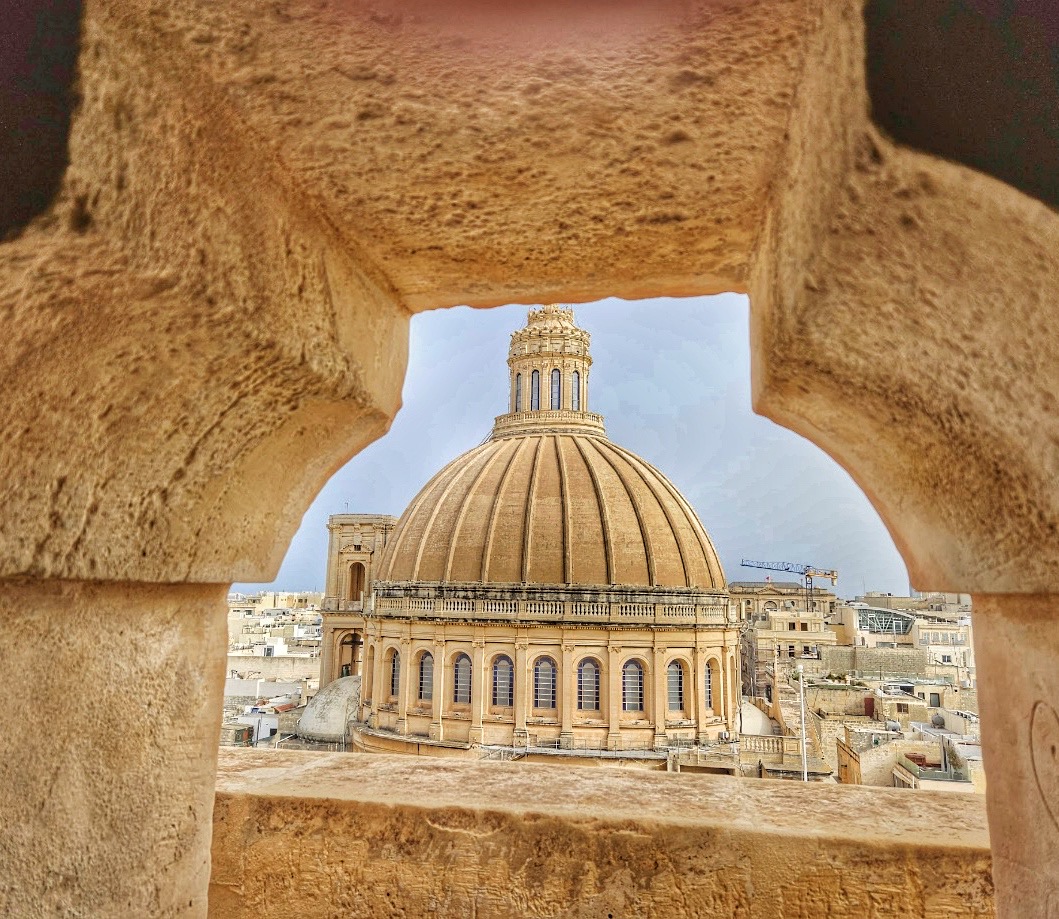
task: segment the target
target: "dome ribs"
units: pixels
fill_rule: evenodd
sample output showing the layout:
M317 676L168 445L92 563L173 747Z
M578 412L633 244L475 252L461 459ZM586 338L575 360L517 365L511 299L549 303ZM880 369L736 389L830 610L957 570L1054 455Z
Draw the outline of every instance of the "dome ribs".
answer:
M676 522L667 503L658 492L656 485L658 478L645 475L644 470L645 461L641 458L627 450L615 444L611 444L612 449L624 458L637 473L657 502L661 509L672 532L679 555L680 561L684 576L684 586L694 587L693 577L689 567L686 550L678 532Z
M446 508L447 500L457 483L471 470L475 468L475 461L481 452L493 448L493 442L489 442L464 455L464 460L458 464L455 472L444 486L439 497L435 501L426 525L423 530L423 537L420 542L413 570L412 580L433 580L433 578L422 578L421 567L424 554L428 546L433 548L435 544L434 526L442 510Z
M489 520L486 537L483 548L481 570L481 581L484 583L489 581L492 548L499 512L504 494L517 460L519 456L525 448L527 440L525 439L499 441L505 446L514 444L510 457L506 465L496 492L494 505Z
M438 483L444 480L446 474L456 474L451 472L452 464L448 464L431 477L416 496L399 521L392 540L386 549L386 553L380 568L381 575L379 580L391 579L394 566L408 534L413 528L413 524L428 496L432 495ZM411 577L415 578L415 571Z
M540 461L543 450L544 436L536 437L536 445L526 501L523 534L521 581L526 583L529 579L530 563L531 559L533 512L535 505L536 493L538 482Z
M572 527L572 517L570 503L568 472L566 466L565 456L562 447L562 438L553 436L555 450L559 474L560 496L562 511L563 579L566 584L573 584Z
M608 507L604 498L597 471L588 457L584 442L587 438L575 437L574 441L588 470L593 486L602 524L602 533L605 550L607 584L614 584L614 549Z
M592 444L597 452L613 471L625 489L637 521L646 558L649 586L657 586L654 550L643 515L643 510L631 485L625 474L620 470L607 450L603 450L598 443ZM609 450L615 452L612 448L608 442Z
M690 585L694 586L714 586L720 589L725 587L726 581L714 547L697 516L686 500L671 482L655 467L641 458L641 462L655 473L659 482L663 484L674 501L680 508L697 539L707 568L707 574L713 583L712 585Z
M448 554L444 571L443 580L447 581L451 580L453 563L459 543L460 532L469 510L477 493L479 485L504 451L502 447L496 442L491 442L498 447L487 458L478 471L465 495L464 499L456 518L451 535ZM458 580L477 580L477 578L458 578Z

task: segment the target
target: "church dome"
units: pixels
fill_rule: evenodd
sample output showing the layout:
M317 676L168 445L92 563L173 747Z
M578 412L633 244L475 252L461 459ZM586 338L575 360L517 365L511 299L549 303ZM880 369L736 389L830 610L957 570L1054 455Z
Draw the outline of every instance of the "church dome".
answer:
M717 555L694 511L670 481L647 461L607 440L602 416L589 411L590 334L576 325L571 308L552 305L530 310L526 326L512 333L509 351L509 412L496 418L490 439L451 462L431 479L400 518L380 564L376 580L461 583L656 587L724 590L725 580Z
M724 575L713 546L692 508L668 479L648 462L593 432L597 424L591 419L582 430L575 421L542 418L538 433L494 434L491 439L452 461L429 481L399 520L376 575L380 581L460 582L646 586L724 590ZM506 430L502 415L496 432Z

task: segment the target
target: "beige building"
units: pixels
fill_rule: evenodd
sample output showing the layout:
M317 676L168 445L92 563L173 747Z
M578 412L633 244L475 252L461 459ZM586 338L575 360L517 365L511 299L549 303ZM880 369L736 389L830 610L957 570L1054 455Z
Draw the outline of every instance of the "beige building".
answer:
M574 324L572 309L548 306L530 311L527 325L510 338L508 412L498 417L487 441L448 464L423 489L395 525L391 518L344 515L332 518L324 633L323 684L346 674L362 674L361 713L352 738L361 749L448 754L479 746L552 748L567 751L645 751L709 741L734 730L739 696L739 610L730 602L718 557L694 510L659 470L606 438L602 417L589 411L589 334Z
M743 692L751 696L766 696L769 692L769 672L780 666L794 666L803 661L819 662L822 648L834 646L838 639L829 624L829 617L835 610L837 598L832 591L814 588L810 597L802 583L766 581L730 582L729 592L743 622L742 661Z

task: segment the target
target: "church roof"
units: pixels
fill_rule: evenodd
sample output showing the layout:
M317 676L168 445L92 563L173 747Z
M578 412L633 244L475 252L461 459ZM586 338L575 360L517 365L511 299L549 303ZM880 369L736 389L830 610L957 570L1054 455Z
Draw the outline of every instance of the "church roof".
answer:
M377 576L381 581L456 581L460 582L658 586L724 590L724 574L712 544L691 506L663 474L641 458L602 437L569 433L544 433L494 439L458 457L433 477L402 516L388 545Z
M380 581L477 582L494 584L613 585L724 590L725 579L713 545L690 505L663 474L640 457L606 439L602 417L588 411L591 336L574 324L572 309L552 305L530 311L526 326L512 334L509 352L509 413L498 417L489 440L452 461L431 479L400 518L386 549L375 578Z

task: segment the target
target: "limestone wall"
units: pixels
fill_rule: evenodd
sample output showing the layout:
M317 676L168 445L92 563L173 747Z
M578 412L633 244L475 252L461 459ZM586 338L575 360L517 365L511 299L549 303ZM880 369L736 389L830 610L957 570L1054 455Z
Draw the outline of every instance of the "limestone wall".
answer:
M984 801L977 797L947 799L892 790L731 779L727 777L603 769L565 769L559 782L555 768L523 763L433 761L427 771L411 757L222 750L214 824L210 919L276 919L344 916L607 917L649 916L762 917L904 915L948 919L993 919L993 901Z
M824 672L841 673L859 672L868 674L881 672L885 675L894 673L909 676L927 676L927 655L923 650L907 648L879 648L836 646L820 646L821 668Z
M248 679L259 679L281 681L296 681L304 679L316 680L320 676L320 658L283 655L271 657L259 656L228 655L226 673L230 674L234 671Z

